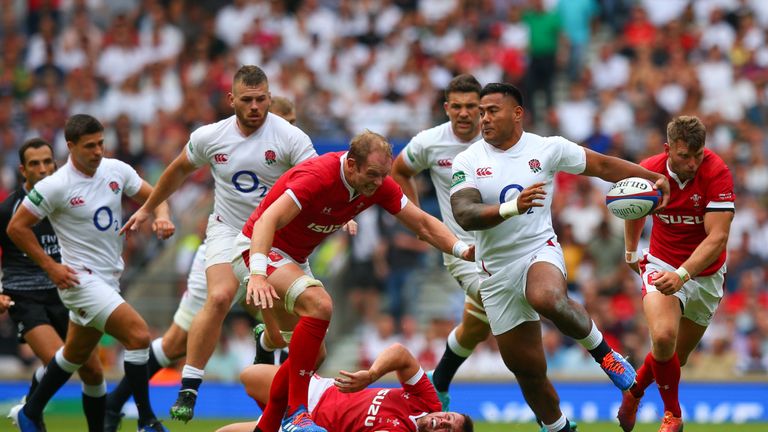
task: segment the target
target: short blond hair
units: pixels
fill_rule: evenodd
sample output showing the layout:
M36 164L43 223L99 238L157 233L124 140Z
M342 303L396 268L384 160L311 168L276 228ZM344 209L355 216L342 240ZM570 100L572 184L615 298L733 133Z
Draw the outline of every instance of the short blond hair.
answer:
M287 98L280 96L274 96L271 100L270 109L269 107L270 112L280 115L286 115L294 111L295 109L294 103Z
M674 144L680 141L686 144L690 151L695 152L704 147L706 139L706 129L702 121L697 116L679 116L672 119L667 126L667 139L669 144Z
M369 155L375 152L380 152L392 158L393 154L391 145L384 136L366 129L366 130L351 139L348 157L355 160L358 164L362 164L366 162Z

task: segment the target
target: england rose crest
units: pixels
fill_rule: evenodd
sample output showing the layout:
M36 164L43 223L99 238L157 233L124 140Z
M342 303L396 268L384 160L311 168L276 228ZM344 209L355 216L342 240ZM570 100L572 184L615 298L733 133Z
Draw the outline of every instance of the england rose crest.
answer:
M537 159L530 159L528 163L530 168L533 173L537 173L541 171L541 164L539 160Z
M109 184L109 186L113 193L118 194L120 191L121 190L119 184L115 181L110 181Z
M265 153L265 161L267 165L273 165L276 161L276 153L272 150L267 150Z

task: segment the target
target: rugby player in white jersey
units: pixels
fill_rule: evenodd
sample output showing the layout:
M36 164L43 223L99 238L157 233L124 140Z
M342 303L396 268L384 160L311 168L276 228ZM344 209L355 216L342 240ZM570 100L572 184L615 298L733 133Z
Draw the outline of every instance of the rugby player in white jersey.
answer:
M37 183L9 222L7 233L16 245L46 272L57 287L63 303L69 310L69 327L64 347L56 352L39 384L24 405L12 412L14 421L23 432L42 432L42 410L53 395L88 358L105 332L114 337L124 345L124 370L130 381L139 413L139 431L166 431L151 409L148 393L147 363L149 356L150 334L146 322L120 295L119 279L124 267L120 231L123 194L142 204L149 196L153 188L139 176L133 168L118 160L103 157L104 145L103 125L91 115L79 114L67 119L64 132L70 154L68 162L55 173ZM31 228L46 216L53 227L60 243L62 262L58 263L45 253ZM175 229L169 218L167 204L157 206L152 229L164 240L172 235Z
M599 177L611 182L634 176L650 179L663 193L662 209L669 199L669 184L665 177L623 160L595 153L561 137L543 137L522 131L523 113L521 92L513 85L494 83L484 87L480 94L481 131L483 138L454 158L451 203L454 216L461 228L474 232L477 247L476 262L481 279L480 292L490 325L506 365L515 374L526 400L547 431L571 431L571 425L559 409L559 399L546 374L546 362L543 350L539 314L549 319L565 334L573 338L588 350L618 388L625 390L634 383L636 374L631 365L608 345L582 305L567 297L563 255L552 226L551 207L554 175L559 171Z
M208 293L203 309L195 316L189 329L186 363L182 371L182 385L176 402L171 408L171 417L187 422L192 419L198 390L203 378L205 365L216 347L224 319L236 297L239 281L235 278L231 265L235 240L253 209L257 206L283 172L295 165L316 155L309 136L277 115L268 112L271 100L267 77L258 66L247 65L240 68L235 74L229 99L235 114L219 122L200 127L192 133L186 147L162 174L152 194L147 201L126 223L123 230L135 230L157 206L177 190L188 176L203 165L210 165L215 184L214 189L215 198L213 214L209 217L206 235L206 277Z
M187 343L189 330L193 319L204 306L208 292L206 284L205 261L206 245L204 241L197 249L190 268L187 280L187 288L183 294L170 326L162 336L152 341L150 356L148 363L148 373L150 378L161 369L172 365L186 354ZM104 432L113 432L118 430L123 416L122 410L123 406L131 396L130 384L125 376L116 387L108 395L107 402ZM280 334L276 324L268 327L261 323L257 341L257 353L267 354L286 345ZM273 97L269 110L292 124L296 121L295 107L291 101L283 97ZM267 319L269 312L263 312L263 319Z
M450 204L450 192L453 159L471 144L481 138L479 124L480 119L479 108L481 85L472 75L464 74L454 78L446 88L444 108L450 121L419 133L409 142L395 160L392 171L392 176L409 199L418 205L418 198L413 177L423 170L428 170L435 188L443 221L458 238L469 244L474 243L474 236L460 227L453 217ZM448 411L450 399L448 388L457 370L478 344L488 337L490 330L478 289L480 279L473 263L444 254L444 265L466 293L462 321L449 335L445 351L436 368L430 377L436 389L444 410Z

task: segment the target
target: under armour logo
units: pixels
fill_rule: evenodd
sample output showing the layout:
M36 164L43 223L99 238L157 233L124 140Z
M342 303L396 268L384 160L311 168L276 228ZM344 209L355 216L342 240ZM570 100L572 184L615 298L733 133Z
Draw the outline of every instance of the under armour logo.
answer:
M330 215L331 213L332 208L328 207L324 207L322 211L322 213L326 215Z
M301 369L299 372L299 375L302 376L311 376L313 375L315 371L313 370L309 370L309 371Z
M668 385L663 385L659 387L664 390L669 390L670 388L670 386Z

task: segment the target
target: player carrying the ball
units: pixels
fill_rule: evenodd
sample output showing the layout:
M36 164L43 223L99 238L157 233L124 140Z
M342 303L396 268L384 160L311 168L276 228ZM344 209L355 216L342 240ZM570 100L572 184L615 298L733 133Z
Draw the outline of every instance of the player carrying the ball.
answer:
M539 314L549 319L565 334L574 339L587 349L617 387L626 391L635 381L635 371L623 357L611 349L582 305L567 297L564 257L551 223L552 181L558 171L594 176L613 182L632 176L650 179L663 193L662 209L669 198L669 183L665 176L620 159L599 154L560 137L542 137L522 130L524 112L521 92L511 84L493 83L484 87L480 94L481 131L483 138L454 158L451 203L455 219L463 229L475 231L477 269L481 278L480 291L492 331L497 341L505 364L515 375L526 400L547 431L572 431L571 425L561 411L557 394L547 377Z
M642 276L643 305L652 340L652 348L638 372L637 381L624 395L618 414L619 423L624 431L631 431L635 424L637 409L646 388L656 379L665 410L660 432L675 432L683 429L678 393L680 370L702 337L722 297L726 268L726 247L735 210L732 175L722 159L713 152L705 148L706 129L700 119L694 116L679 116L667 125L667 142L662 153L642 161L641 166L670 178L671 196L667 208L654 214L649 249L638 255L637 249L645 218L625 221L626 262Z

